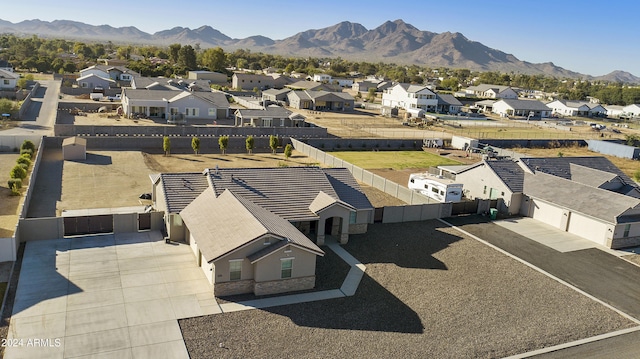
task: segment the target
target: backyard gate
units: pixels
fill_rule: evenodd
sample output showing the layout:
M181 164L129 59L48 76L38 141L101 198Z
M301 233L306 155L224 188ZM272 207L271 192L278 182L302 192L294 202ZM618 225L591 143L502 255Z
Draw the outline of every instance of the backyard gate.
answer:
M475 201L468 201L456 202L452 203L452 207L451 214L453 216L463 214L473 214L477 213L478 205L478 201L473 200Z
M64 235L66 236L81 235L103 233L109 233L113 232L113 215L109 214L107 215L84 216L70 217L64 217Z

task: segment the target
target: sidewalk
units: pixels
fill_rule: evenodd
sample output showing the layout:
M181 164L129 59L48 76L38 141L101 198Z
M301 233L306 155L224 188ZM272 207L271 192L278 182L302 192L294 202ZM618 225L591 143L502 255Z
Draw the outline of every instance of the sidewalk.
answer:
M340 246L335 238L328 236L325 239L325 244L341 258L351 267L340 289L329 290L307 293L252 300L234 303L230 303L220 304L221 312L232 312L253 309L257 309L308 302L352 296L354 295L364 274L366 267Z

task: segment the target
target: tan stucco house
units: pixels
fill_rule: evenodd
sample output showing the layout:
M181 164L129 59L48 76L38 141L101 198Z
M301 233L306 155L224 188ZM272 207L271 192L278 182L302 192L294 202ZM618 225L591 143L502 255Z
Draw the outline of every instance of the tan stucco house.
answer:
M349 234L365 233L368 225L373 222L373 207L346 168L287 167L281 168L240 168L208 169L200 173L168 173L151 176L154 208L165 213L167 239L189 243L193 250L197 261L213 286L215 294L220 296L244 293L266 294L308 289L315 286L315 258L324 254L318 245L323 245L328 234L346 244Z

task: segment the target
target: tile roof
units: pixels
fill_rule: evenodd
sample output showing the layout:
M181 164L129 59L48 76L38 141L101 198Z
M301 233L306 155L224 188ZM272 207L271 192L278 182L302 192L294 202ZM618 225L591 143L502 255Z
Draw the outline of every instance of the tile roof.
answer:
M523 169L515 162L511 160L489 160L484 162L488 165L513 193L519 193L523 191L524 173Z
M17 79L19 78L19 74L1 69L0 70L0 78L9 79Z
M322 170L325 174L333 188L337 194L339 199L349 204L357 209L371 209L374 207L370 202L349 170L345 168L324 168Z
M572 179L572 169L571 164L579 165L585 167L602 171L612 173L620 177L626 184L634 184L634 182L615 165L605 157L595 156L588 156L586 157L554 157L532 158L520 158L520 161L532 171L539 171L561 177L567 179Z
M164 192L165 201L167 208L167 213L177 213L184 209L187 205L197 198L209 185L206 177L200 173L166 173L160 175Z
M216 194L220 195L227 189L290 221L313 220L317 219L317 215L308 208L321 191L338 200L345 202L356 209L372 209L373 207L355 180L347 169L343 168L322 169L317 167L279 167L277 168L231 168L209 169L204 171L204 175L200 173L174 173L161 175L163 186L165 190L165 199L168 213L177 213L181 211L211 184Z
M227 190L218 196L209 187L184 209L180 213L183 220L198 243L198 247L207 262L213 261L228 253L265 235L272 235L307 249L319 255L325 254L322 250L286 220L244 198Z
M335 204L338 204L351 210L355 210L355 208L348 204L327 194L322 191L320 191L316 197L309 206L309 210L313 212L313 213L317 213Z
M537 198L556 205L599 219L612 223L616 223L618 216L630 209L640 205L639 199L582 184L559 177L541 172L534 174L525 173L524 178L524 193L530 197Z
M573 181L594 187L598 187L618 177L617 175L613 173L600 170L579 165L578 164L570 163L570 179Z

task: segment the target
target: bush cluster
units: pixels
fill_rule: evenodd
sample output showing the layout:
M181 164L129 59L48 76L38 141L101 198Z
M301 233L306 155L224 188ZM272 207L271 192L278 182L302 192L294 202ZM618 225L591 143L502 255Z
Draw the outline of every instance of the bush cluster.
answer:
M32 162L34 151L35 153L35 147L34 143L26 139L22 144L20 150L20 157L16 161L16 165L11 169L10 174L10 178L8 182L8 186L11 191L13 195L20 195L20 190L22 187L22 182L26 177L28 172L27 172Z

